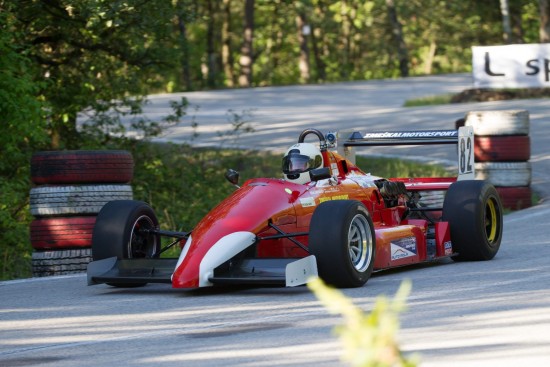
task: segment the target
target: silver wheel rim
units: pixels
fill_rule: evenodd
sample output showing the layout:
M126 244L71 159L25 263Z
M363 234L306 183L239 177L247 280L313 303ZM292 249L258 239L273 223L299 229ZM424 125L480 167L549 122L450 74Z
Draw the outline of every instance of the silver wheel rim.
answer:
M150 258L158 250L157 237L151 234L139 233L140 230L154 228L155 226L151 218L145 215L141 215L133 224L129 241L127 254L129 258Z
M371 229L367 218L361 214L356 214L351 222L348 233L348 247L350 259L355 269L360 272L364 272L370 265L372 257L372 247L373 241Z

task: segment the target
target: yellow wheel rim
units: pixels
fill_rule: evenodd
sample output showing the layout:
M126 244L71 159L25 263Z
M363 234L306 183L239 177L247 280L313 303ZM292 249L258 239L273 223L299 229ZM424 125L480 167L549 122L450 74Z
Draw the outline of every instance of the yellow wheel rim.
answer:
M486 203L485 222L485 226L487 237L489 243L493 243L496 239L497 235L498 223L497 210L494 199L490 198Z

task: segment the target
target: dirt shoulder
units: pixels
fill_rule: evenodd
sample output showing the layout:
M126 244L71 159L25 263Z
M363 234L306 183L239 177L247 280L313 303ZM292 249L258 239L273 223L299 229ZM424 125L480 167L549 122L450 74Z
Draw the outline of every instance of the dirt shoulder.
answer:
M541 98L550 97L550 88L511 89L487 89L479 88L477 89L468 89L454 95L451 99L451 103L483 102L490 101L496 101L516 99L520 99Z

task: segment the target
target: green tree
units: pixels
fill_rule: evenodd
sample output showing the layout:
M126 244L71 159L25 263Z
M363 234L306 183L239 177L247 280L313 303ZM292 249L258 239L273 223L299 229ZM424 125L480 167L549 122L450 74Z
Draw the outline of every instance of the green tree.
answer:
M33 72L33 64L29 59L13 42L18 32L16 20L10 14L10 5L0 1L0 63L0 111L2 130L0 138L0 280L13 276L22 277L30 274L30 259L28 235L28 224L31 220L28 204L28 194L31 187L29 162L33 151L46 145L47 139L44 120L42 119L43 103L36 98L40 85L34 82L31 76Z
M139 96L162 86L162 80L155 79L160 68L174 68L176 64L174 50L170 45L174 43L171 20L174 16L174 8L171 2L134 0L118 1L58 0L53 1L41 0L20 2L12 0L12 12L18 20L21 31L17 43L28 47L25 51L38 67L35 80L44 79L45 83L39 91L49 106L47 119L50 131L52 148L78 148L80 144L76 123L78 114L85 109L102 110L132 103L130 97Z

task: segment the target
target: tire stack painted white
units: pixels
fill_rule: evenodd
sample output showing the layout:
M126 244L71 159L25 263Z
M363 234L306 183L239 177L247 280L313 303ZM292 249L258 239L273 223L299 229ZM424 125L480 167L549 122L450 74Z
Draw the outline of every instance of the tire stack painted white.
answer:
M423 207L438 207L442 208L443 206L446 190L434 190L432 191L419 191L420 197L419 204Z
M522 209L531 206L531 175L529 125L529 112L524 110L510 110L506 111L483 111L469 112L465 118L465 125L474 127L475 141L476 179L485 179L495 186L502 200L503 206L510 209Z
M92 258L91 249L91 239L96 217L103 205L112 200L132 199L133 195L130 183L133 177L134 162L130 153L125 151L53 151L34 153L31 162L31 178L34 185L30 192L30 210L35 219L30 226L30 241L33 248L32 259L32 269L34 277L70 274L84 271Z

